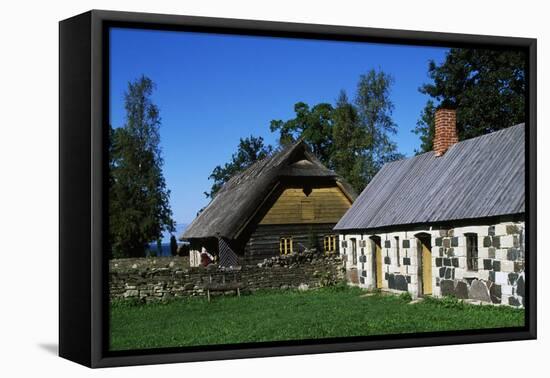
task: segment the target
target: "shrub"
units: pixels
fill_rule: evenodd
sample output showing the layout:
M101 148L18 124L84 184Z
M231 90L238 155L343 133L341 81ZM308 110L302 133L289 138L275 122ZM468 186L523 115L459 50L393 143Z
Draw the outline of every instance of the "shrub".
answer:
M399 295L399 297L400 299L406 302L408 302L412 301L412 297L410 293L408 292L404 292Z

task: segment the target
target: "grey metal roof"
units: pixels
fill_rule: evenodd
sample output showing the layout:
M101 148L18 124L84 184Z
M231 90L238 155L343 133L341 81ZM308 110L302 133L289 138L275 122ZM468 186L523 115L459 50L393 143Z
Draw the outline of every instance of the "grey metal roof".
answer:
M431 223L525 213L525 159L524 155L525 137L524 123L454 144L442 157L436 157L432 151L411 158L385 164L333 229L337 230L368 229L410 224Z
M356 195L349 185L333 171L325 167L309 150L306 144L302 140L273 154L255 163L244 171L232 177L220 190L209 204L193 221L179 239L206 238L220 236L232 239L236 237L266 197L269 196L276 183L283 177L331 178L342 185L347 193L354 199Z

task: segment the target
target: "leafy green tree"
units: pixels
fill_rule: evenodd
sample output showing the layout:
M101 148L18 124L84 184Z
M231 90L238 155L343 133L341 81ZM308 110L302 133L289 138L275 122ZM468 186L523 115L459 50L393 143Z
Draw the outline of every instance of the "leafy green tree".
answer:
M511 50L494 50L453 48L449 50L443 63L438 65L433 61L429 62L428 73L432 82L424 85L420 88L420 92L429 95L431 99L427 104L422 113L414 132L421 137L421 152L431 151L434 131L433 121L435 109L434 104L457 109L457 128L460 140L471 138L514 125L525 121L526 69L526 57L524 52Z
M331 167L332 139L332 125L333 121L332 117L333 109L332 105L327 103L320 103L310 108L306 103L300 102L294 105L295 118L286 121L276 120L271 120L270 130L273 132L279 132L279 143L283 146L293 143L301 138L307 143L314 153L325 166Z
M126 122L123 127L110 129L109 222L109 236L113 257L143 257L150 242L161 239L163 231L174 232L174 223L169 205L170 192L167 188L162 171L163 160L161 156L159 127L161 123L158 109L151 99L155 84L148 78L144 76L128 84L125 96Z
M265 145L262 137L257 137L251 136L246 138L241 138L237 150L237 152L232 155L231 161L222 166L216 166L209 177L214 182L209 192L204 192L205 196L210 198L214 198L216 194L221 188L231 177L247 168L257 161L266 157L272 153L273 149L272 145Z
M397 127L392 118L393 105L389 96L393 78L382 71L370 70L365 75L361 75L358 84L354 104L349 101L345 92L341 92L334 107L327 103L318 104L312 107L302 102L295 104L295 117L287 121L273 120L270 126L271 132L279 132L279 143L284 146L301 138L307 143L321 162L345 178L358 192L362 191L384 163L404 157L397 152L397 147L389 137L396 133Z
M396 133L397 127L392 119L393 105L389 96L393 78L382 71L371 70L360 77L354 104L349 101L346 94L342 91L335 104L321 103L311 107L302 101L294 105L295 118L287 120L271 120L270 131L279 133L279 145L284 147L300 139L304 141L324 165L334 170L348 181L357 192L361 192L378 171L384 163L402 158L390 137ZM241 141L237 153L232 156L232 160L223 166L217 166L210 176L214 183L209 194L205 192L206 197L213 197L223 184L233 176L272 151L271 145L265 152L262 139L251 137Z
M176 238L174 235L171 235L170 240L170 251L172 256L176 256L178 252L178 246Z
M397 126L392 118L392 114L394 106L390 98L390 90L393 83L393 77L382 71L378 71L371 69L365 75L361 75L357 87L357 92L355 101L359 122L363 131L365 140L360 142L364 144L365 148L363 152L365 166L363 172L366 185L386 162L402 159L403 155L397 152L397 146L389 137L397 132Z
M361 126L355 106L349 101L345 91L341 91L336 103L336 106L333 113L333 151L331 157L333 166L335 171L347 180L358 193L362 191L366 185L364 152L367 147L367 140L365 131Z

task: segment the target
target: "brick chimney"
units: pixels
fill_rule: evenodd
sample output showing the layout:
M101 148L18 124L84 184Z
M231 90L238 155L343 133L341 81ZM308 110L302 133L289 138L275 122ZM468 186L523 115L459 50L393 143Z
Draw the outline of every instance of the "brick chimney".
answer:
M456 128L456 110L445 108L438 108L435 113L435 135L433 143L433 149L435 153L435 156L441 156L454 144L458 142L458 136Z

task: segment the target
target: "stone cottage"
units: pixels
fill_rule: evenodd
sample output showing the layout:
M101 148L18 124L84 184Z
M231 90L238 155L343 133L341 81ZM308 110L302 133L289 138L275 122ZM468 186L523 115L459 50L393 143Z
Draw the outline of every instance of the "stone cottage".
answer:
M349 281L365 288L376 288L397 293L408 291L415 297L429 295L438 296L453 295L459 298L523 307L525 299L525 125L521 124L475 138L458 142L456 127L456 111L449 109L440 109L436 112L434 150L414 157L385 164L334 228L339 232L339 239Z

